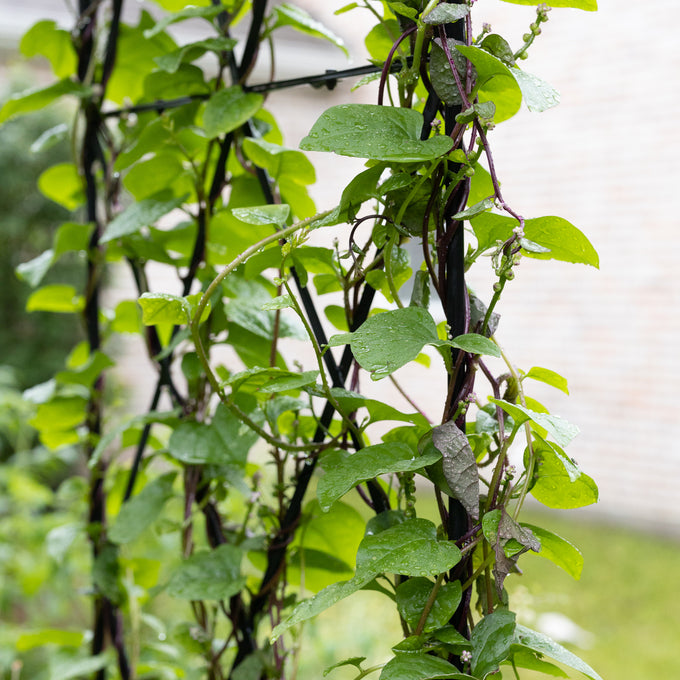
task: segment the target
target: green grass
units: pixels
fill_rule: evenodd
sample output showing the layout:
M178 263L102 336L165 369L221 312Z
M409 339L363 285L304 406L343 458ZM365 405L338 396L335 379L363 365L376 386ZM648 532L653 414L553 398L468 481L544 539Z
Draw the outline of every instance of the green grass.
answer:
M569 540L583 552L585 563L580 581L576 581L546 559L534 554L523 557L520 562L524 575L511 575L507 582L513 608L518 611L520 621L530 626L541 613L560 612L591 635L586 648L565 644L590 665L606 680L680 678L680 656L677 651L680 638L680 586L677 578L680 561L680 542L650 534L568 518L568 514L538 514L533 510L522 519L545 527ZM299 680L321 678L325 667L344 658L364 655L368 657L364 667L387 661L390 645L400 637L399 625L387 600L374 593L359 593L326 612L304 628ZM356 670L341 667L328 677L332 680L349 680L356 676ZM535 680L548 676L521 671L521 680ZM569 677L583 677L573 670ZM506 671L503 679L508 680L513 676Z

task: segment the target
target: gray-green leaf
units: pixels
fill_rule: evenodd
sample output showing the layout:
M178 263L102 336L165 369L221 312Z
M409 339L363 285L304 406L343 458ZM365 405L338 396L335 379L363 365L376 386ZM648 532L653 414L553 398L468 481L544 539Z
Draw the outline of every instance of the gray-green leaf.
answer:
M452 420L432 429L432 435L433 445L442 453L442 468L444 476L455 497L460 501L470 516L474 519L479 519L479 477L475 458L466 436L456 425Z
M203 551L196 553L183 562L173 573L166 589L170 595L179 599L198 600L224 600L239 592L245 584L246 579L240 575L240 565L242 557L242 551L233 545L224 544L210 551Z

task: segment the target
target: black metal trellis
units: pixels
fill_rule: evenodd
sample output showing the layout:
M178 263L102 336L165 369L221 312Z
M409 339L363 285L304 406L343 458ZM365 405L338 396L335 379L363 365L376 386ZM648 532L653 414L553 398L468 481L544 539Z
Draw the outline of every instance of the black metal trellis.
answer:
M105 111L101 107L106 85L115 64L122 0L113 0L113 11L100 80L102 96L97 100L88 100L83 107L86 124L83 139L82 165L85 179L88 221L95 223L89 254L85 320L91 353L100 347L99 307L100 285L100 266L96 257L101 230L97 212L98 198L94 167L105 155L99 139L105 119L153 111L160 113L205 99L207 95L182 97ZM302 504L317 461L316 456L310 456L303 467L281 523L267 553L267 565L260 585L247 606L240 594L231 598L227 612L234 627L238 648L229 677L258 646L255 630L273 590L302 513ZM450 217L463 208L467 199L467 183L463 182L452 194L444 216L446 226L441 248L440 292L447 320L455 336L467 331L467 293L464 277L464 248L462 223ZM242 60L238 64L232 52L225 56L232 82L241 84L244 91L262 93L306 85L331 89L341 80L382 71L381 67L370 65L279 81L249 85L245 81L255 62L268 0L254 0L251 23ZM206 219L218 200L225 184L227 162L236 140L231 132L222 140L206 204L199 209L197 236L187 272L182 280L185 296L190 291L205 257ZM93 655L101 654L109 639L116 649L121 677L125 680L131 677L122 631L122 620L115 604L104 595L95 597ZM99 0L78 0L82 20L79 24L78 78L86 80L92 57ZM98 538L93 539L93 552L96 559L105 547L105 499L103 487L106 465L100 462L92 473L90 500L90 522L103 528ZM194 500L205 516L208 540L213 547L225 542L219 510L207 498L210 482L201 476L197 479ZM157 408L163 389L167 389L176 405L183 406L184 400L171 379L170 368L173 356L170 352L159 363L159 373L150 406L152 411ZM454 349L453 364L459 367L453 376L451 408L445 419L452 417L455 404L471 389L467 356ZM447 134L452 131L459 108L444 106L431 88L425 109L424 139L430 132L430 124L439 110L443 113ZM328 344L312 296L292 268L293 276L318 345ZM334 387L344 387L353 359L351 349L347 344L338 363L329 350L323 358ZM455 541L470 529L469 518L459 502L451 499L448 510L448 538ZM125 500L131 497L151 430L151 424L146 424L141 435L128 479ZM353 331L368 318L375 292L366 282L359 302L354 312ZM101 397L93 397L90 406L90 434L96 438L101 432ZM389 509L387 497L376 482L368 482L368 490L376 513ZM334 414L334 406L326 402L313 442L322 443ZM275 202L270 179L262 168L256 168L258 181L268 204ZM469 596L454 616L454 623L461 632L467 633L466 619ZM145 291L146 275L137 263L130 262L140 295ZM155 329L150 327L148 338L150 356L158 355L161 348ZM459 40L465 40L465 21L447 27L447 34ZM463 560L450 577L459 578L469 574L469 561ZM397 72L403 67L400 60L389 65L389 72ZM252 126L247 122L241 130L244 135L253 136ZM220 14L219 20L227 36L228 17ZM105 680L103 668L96 674L97 680ZM360 449L361 443L354 439L353 446ZM458 424L464 429L464 416ZM464 0L453 0L453 4L461 4Z

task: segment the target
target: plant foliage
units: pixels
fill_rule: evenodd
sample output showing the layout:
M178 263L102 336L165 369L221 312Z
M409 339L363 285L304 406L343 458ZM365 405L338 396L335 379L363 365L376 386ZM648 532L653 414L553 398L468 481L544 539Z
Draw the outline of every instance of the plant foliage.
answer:
M566 380L548 368L517 369L499 342L497 303L524 257L598 266L597 254L582 231L558 216L524 217L502 194L489 138L494 127L526 107L538 112L558 103L555 90L518 66L549 16L544 4L517 47L485 25L476 35L472 2L363 0L337 10L367 13L376 21L365 39L374 64L331 75L336 79L371 72L379 78L376 104L345 103L323 112L297 150L286 147L264 93L291 83L251 84L250 76L262 42L276 43L279 28L287 27L346 50L338 35L289 2L269 7L266 0L227 0L191 6L179 0L156 0L163 14L142 12L137 26L121 23L122 1L80 0L78 21L68 30L42 20L22 40L24 54L48 58L56 82L13 96L0 111L2 122L67 98L78 111L71 129L73 159L45 170L38 184L43 194L72 212L49 249L19 271L33 287L26 309L74 315L87 333L52 380L30 391L31 422L50 455L79 451L88 474L67 479L82 511L80 522L54 525L49 544L60 560L88 542L91 558L91 632L53 629L19 635L14 665L36 644L54 646L44 677L291 678L296 673L296 633L302 623L362 589L378 590L390 602L404 632L388 660L339 659L337 664L387 680L490 677L506 666L561 673L553 661L595 680L596 671L547 637L518 623L503 584L524 552L538 551L577 578L581 556L572 544L544 528L521 524L521 511L527 495L554 509L595 503L598 488L563 450L579 431L527 396L532 378L567 392ZM114 364L116 336L133 335L158 373L147 413L119 416L104 400L104 386ZM318 213L307 189L317 178L305 150L363 158L366 166L339 194L339 204ZM445 376L434 422L398 382L399 369L414 361L430 362L424 351L436 357L433 368L420 367L423 382L436 370ZM58 253L77 252L88 264L81 286L41 282ZM104 277L113 264L124 264L137 288L137 296L108 309L103 294ZM365 377L393 382L410 407L362 395ZM464 283L467 269L490 266L496 279L491 290L473 294ZM203 39L179 46L167 28L192 19L205 29ZM153 263L176 277L174 289L157 289L150 271ZM422 495L433 497L440 514L436 524L418 515ZM593 11L594 0L569 0L554 5ZM313 230L327 235L326 247L306 243ZM288 352L304 346L308 365L300 366ZM176 548L170 562L158 560L159 545ZM366 523L350 503L364 503L373 515ZM238 50L234 25L248 26ZM162 607L172 607L173 617L153 616ZM524 457L511 466L511 448ZM331 78L309 74L315 85Z

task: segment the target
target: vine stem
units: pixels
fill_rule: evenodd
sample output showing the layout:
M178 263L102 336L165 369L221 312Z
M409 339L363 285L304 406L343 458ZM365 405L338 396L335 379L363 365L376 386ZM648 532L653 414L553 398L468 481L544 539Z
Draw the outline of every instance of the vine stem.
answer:
M234 413L237 417L266 441L285 450L294 451L307 451L319 449L319 444L299 445L292 445L275 438L258 425L234 403L228 399L210 364L207 353L200 336L200 329L201 319L210 299L224 279L239 266L262 248L307 227L314 222L327 216L333 211L328 210L279 230L246 249L221 271L211 282L199 301L193 317L189 321L189 326L197 354L212 388L225 406Z
M415 636L420 636L422 633L428 616L434 604L444 578L444 574L440 573L438 576L424 607L414 633Z
M318 365L326 399L345 422L349 430L360 440L362 436L357 427L343 411L332 393L324 367L321 349L307 319L304 314L287 281L284 281L284 285L291 299L294 310L303 324L312 344Z

